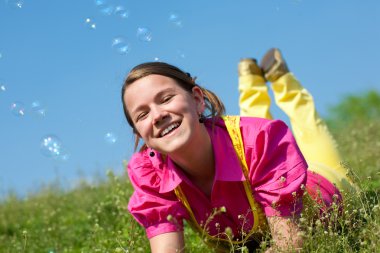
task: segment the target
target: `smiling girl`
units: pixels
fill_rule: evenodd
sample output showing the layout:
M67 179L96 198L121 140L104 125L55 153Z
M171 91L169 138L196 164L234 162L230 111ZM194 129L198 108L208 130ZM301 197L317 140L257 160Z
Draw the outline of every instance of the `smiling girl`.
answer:
M334 198L341 202L341 195L338 188L349 184L344 171L339 165L340 159L326 128L316 113L311 97L288 70L278 50L271 49L264 57L260 68L253 59L242 60L239 65L239 76L240 104L243 115L256 117L224 116L224 105L214 93L199 86L191 76L174 66L160 62L144 63L133 68L127 77L122 89L122 98L125 115L136 136L135 149L142 138L144 144L128 163L128 173L135 190L130 200L128 208L137 221L145 228L153 252L179 252L185 249L185 241L183 231L183 220L187 220L206 240L211 246L221 250L231 250L237 245L243 244L254 251L266 235L270 234L274 242L267 252L277 249L286 250L303 248L297 219L302 209L302 196L305 189L328 209ZM299 146L284 122L270 119L266 80L272 81L277 104L289 115L292 123L299 128L294 129ZM317 166L309 171L304 156ZM307 127L302 127L299 122L308 123ZM318 155L321 147L327 151Z

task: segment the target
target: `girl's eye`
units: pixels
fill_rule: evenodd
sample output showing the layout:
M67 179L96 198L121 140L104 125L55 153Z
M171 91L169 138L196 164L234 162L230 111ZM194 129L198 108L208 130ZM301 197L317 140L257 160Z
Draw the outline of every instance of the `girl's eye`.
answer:
M147 114L147 112L143 112L139 114L136 119L136 122L142 119L144 119L144 118Z
M174 96L172 95L168 95L170 96L166 96L162 99L162 103L165 103L171 100Z

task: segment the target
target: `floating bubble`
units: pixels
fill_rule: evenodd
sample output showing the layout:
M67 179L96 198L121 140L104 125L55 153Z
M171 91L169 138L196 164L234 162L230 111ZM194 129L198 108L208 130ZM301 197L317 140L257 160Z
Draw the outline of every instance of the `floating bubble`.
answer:
M45 117L46 115L46 110L41 104L39 101L34 101L31 106L32 112L36 115L40 117Z
M3 55L0 51L0 59L4 58L3 57Z
M12 8L17 9L19 9L23 8L24 2L23 0L6 0L6 4L7 4Z
M101 8L100 12L105 15L108 16L110 16L114 11L114 7L112 6L105 6Z
M137 30L137 37L140 41L149 42L152 40L152 34L148 28L143 27L139 27Z
M6 90L6 86L2 84L0 84L0 92L5 92Z
M122 6L117 6L114 11L114 14L124 19L129 17L129 11L127 10Z
M117 137L114 133L110 132L107 132L104 137L104 139L107 143L112 144L116 143L117 139Z
M95 5L97 6L101 6L106 4L108 2L105 0L95 0Z
M40 150L42 154L43 155L50 158L54 158L58 157L61 153L62 143L60 139L57 136L53 135L45 135L41 140L40 146Z
M177 56L182 59L185 59L186 57L186 55L184 51L180 49L178 50L177 51Z
M66 150L62 144L61 140L55 135L51 134L45 136L41 139L40 146L40 153L46 157L60 160L65 161L69 159L70 157L69 153Z
M130 52L131 48L129 44L129 43L126 42L125 38L121 37L117 37L113 39L112 44L112 48L114 48L117 53L122 55L126 55Z
M175 13L171 13L169 16L169 22L175 26L179 28L182 28L183 26L182 20L181 19L179 15Z
M69 160L71 156L65 148L62 148L61 151L60 155L57 157L58 160L65 161Z
M88 27L90 29L95 30L96 28L96 23L90 18L86 18L85 23L86 27Z
M154 61L156 61L156 62L160 60L157 56L156 58L155 56Z
M23 103L21 102L14 102L11 104L11 108L10 108L13 115L19 117L25 116L25 107Z
M114 7L110 5L108 5L106 0L95 0L95 4L100 10L100 11L103 15L110 16L114 11Z

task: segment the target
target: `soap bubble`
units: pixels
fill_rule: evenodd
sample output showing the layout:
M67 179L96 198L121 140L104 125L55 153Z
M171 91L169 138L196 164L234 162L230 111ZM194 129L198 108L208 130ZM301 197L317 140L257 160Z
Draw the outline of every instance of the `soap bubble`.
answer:
M129 11L127 10L122 6L117 6L115 9L114 14L124 19L129 17Z
M95 5L97 6L101 6L105 5L107 1L105 0L95 0Z
M155 57L154 60L156 62L160 61L159 57Z
M24 3L24 1L22 0L6 0L6 4L12 8L17 9L21 9L23 7Z
M50 134L45 136L41 139L40 146L40 150L41 154L48 158L51 158L60 160L65 161L69 159L70 157L69 153L66 150L62 144L61 140L55 135L54 134Z
M181 20L179 15L175 13L171 13L169 16L169 22L175 26L179 28L182 28L183 26L182 20Z
M0 59L4 58L3 57L3 55L0 51Z
M46 115L46 110L39 101L34 101L31 106L32 112L36 115L40 117L45 117Z
M130 46L123 37L115 37L112 42L112 46L116 51L118 54L122 55L126 55L130 52L131 48Z
M65 148L61 148L61 152L59 156L57 158L58 160L65 161L69 160L71 156Z
M86 27L90 29L95 30L96 28L96 23L90 18L86 18L85 23Z
M14 116L21 117L25 116L25 108L24 103L20 102L13 102L11 105L10 110L11 108L11 112Z
M53 135L46 135L41 139L40 150L42 154L43 155L50 158L54 158L58 157L61 153L62 143L60 139L57 136Z
M149 42L152 40L152 34L148 28L143 27L139 27L137 30L137 37L140 41Z
M114 133L110 132L107 132L104 137L104 139L107 143L112 144L116 143L117 139L117 137Z
M182 49L178 49L177 52L177 56L182 59L185 59L186 58L186 54L185 53Z
M0 92L5 92L6 90L6 86L0 83Z
M114 11L114 7L112 6L103 6L105 7L101 8L100 12L105 15L108 16L110 16Z
M113 7L114 6L108 5L106 0L95 0L95 5L99 8L101 13L105 15L109 16L113 13L114 9Z

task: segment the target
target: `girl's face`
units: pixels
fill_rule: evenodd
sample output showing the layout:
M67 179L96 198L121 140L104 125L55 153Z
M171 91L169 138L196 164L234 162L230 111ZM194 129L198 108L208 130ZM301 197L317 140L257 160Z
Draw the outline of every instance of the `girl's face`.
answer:
M191 94L181 88L174 79L165 76L157 75L150 75L137 80L126 88L123 99L138 135L143 139L147 146L154 149L163 154L169 154L177 151L186 150L186 144L196 137L197 132L200 131L201 125L199 122L199 115L204 111L205 107L202 91L199 87L194 87Z

